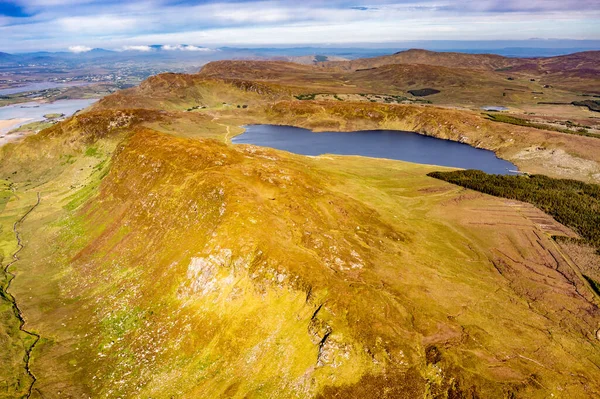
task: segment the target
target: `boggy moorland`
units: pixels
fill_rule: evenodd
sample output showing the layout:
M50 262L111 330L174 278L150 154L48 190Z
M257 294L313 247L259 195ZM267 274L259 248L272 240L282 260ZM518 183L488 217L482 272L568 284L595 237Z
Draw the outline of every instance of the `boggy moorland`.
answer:
M0 339L2 362L0 397L324 397L452 398L469 397L592 397L600 394L600 316L598 295L590 281L599 281L598 270L580 260L595 256L576 244L577 233L530 204L480 193L430 177L428 173L452 169L370 158L335 156L307 157L260 147L230 144L230 139L247 123L285 124L320 130L399 129L450 139L489 149L528 172L598 183L600 176L598 138L495 122L475 110L444 106L330 99L300 100L303 89L277 78L260 80L217 73L217 64L196 75L165 74L150 78L139 87L115 93L83 112L22 141L2 147L0 157L2 262L14 276L8 288L9 273L3 274ZM321 86L338 87L337 83L323 80ZM22 328L15 312L24 315ZM271 73L266 63L260 73ZM574 238L556 241L553 236Z

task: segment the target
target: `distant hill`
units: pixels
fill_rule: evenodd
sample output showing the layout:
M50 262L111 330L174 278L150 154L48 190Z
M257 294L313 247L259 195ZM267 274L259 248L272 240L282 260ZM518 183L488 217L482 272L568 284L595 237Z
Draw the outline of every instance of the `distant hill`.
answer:
M377 67L390 64L418 64L492 71L524 71L542 73L553 73L567 70L572 71L591 69L600 71L600 51L591 51L553 57L523 58L511 58L493 54L472 54L453 52L437 52L425 50L413 49L389 55L371 58L365 58L344 62L325 62L318 64L323 67L338 68L344 70L353 70Z
M287 61L307 65L312 65L316 64L320 62L337 61L350 61L346 58L337 56L321 55L308 55L306 56L288 56L274 57L271 59L276 60Z
M358 59L347 62L331 62L321 63L320 66L345 70L351 70L372 68L390 64L420 64L458 68L462 68L484 70L492 70L503 68L522 63L521 59L509 58L492 54L471 54L451 52L438 52L416 49L398 52L394 54L371 58L366 58Z
M477 104L491 103L505 104L514 99L520 101L558 101L562 99L553 90L553 86L576 93L600 93L600 61L600 52L587 52L549 58L509 58L491 54L444 53L421 50L409 50L385 56L344 61L333 61L315 62L313 57L301 58L289 58L299 62L269 61L216 61L205 65L199 74L204 77L230 79L240 79L289 85L301 93L368 93L404 95L411 91L430 88L441 92L430 98L446 103Z
M376 68L388 65L425 65L458 69L467 69L482 72L495 72L503 74L516 74L535 79L540 79L546 85L555 85L567 89L600 94L600 51L590 51L552 57L522 58L512 58L491 54L471 54L452 52L437 52L414 49L385 56L359 59L350 61L337 61L323 62L316 64L323 68L344 71L355 71Z
M113 54L117 53L116 51L108 50L101 48L95 48L85 54L95 54L99 55L104 54Z

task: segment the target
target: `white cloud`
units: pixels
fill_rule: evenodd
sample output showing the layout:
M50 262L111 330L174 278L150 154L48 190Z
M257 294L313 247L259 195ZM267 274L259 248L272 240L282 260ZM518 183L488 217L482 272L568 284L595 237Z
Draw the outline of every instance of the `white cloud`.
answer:
M133 45L129 46L123 46L123 50L126 51L135 51L148 52L152 50L153 49L149 46L145 45Z
M210 7L209 14L212 18L227 22L240 23L245 23L249 22L254 23L268 23L289 21L292 20L300 14L297 11L287 7L275 8L262 8L252 7L252 4L248 5L242 5L238 4L226 6L219 4L218 7Z
M70 17L62 18L57 21L62 28L67 32L75 33L79 35L84 34L100 34L113 33L127 31L133 31L137 25L138 19L108 15L96 15L98 16Z
M347 43L374 43L397 42L412 40L463 40L476 37L480 40L524 40L523 21L512 19L508 16L483 18L479 16L464 16L437 21L425 18L404 19L401 24L394 17L387 17L376 20L363 20L358 24L352 21L333 24L308 23L271 26L261 26L222 28L171 33L140 35L128 39L140 43L169 42L181 42L186 40L211 46L232 45L308 45L320 43L342 44ZM586 39L595 39L594 34L588 34L596 25L592 22L573 25L571 21L555 19L551 21L529 19L525 22L532 31L526 32L525 38L530 37L535 33L541 37L553 37L558 30L568 37Z
M203 47L199 47L191 45L166 45L162 46L163 51L164 50L171 51L182 51L203 52L210 52L215 50L209 48Z
M76 45L74 46L70 46L68 50L74 53L82 53L91 51L92 49L93 48L89 47L81 45Z
M210 52L214 50L209 48L204 47L200 47L188 45L183 48L184 51L192 51L197 52L195 51L204 52Z
M18 18L0 15L0 51L48 50L63 49L70 46L76 49L82 42L91 47L118 48L125 46L134 51L152 51L146 44L169 43L161 49L169 51L207 52L212 50L200 46L292 44L384 42L411 40L442 40L525 39L529 37L588 39L599 40L600 3L596 0L463 0L370 0L362 4L355 0L302 0L254 0L250 1L210 0L201 1L145 0L117 1L95 0L11 0L32 15ZM176 43L195 43L199 46L181 45Z

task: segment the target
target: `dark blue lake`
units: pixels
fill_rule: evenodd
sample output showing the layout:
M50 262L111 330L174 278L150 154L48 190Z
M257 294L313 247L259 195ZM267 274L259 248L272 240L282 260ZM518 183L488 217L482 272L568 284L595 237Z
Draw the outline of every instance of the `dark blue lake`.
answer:
M265 125L248 125L244 133L232 139L233 144L250 144L278 149L304 155L336 154L341 155L352 155L399 160L423 164L427 164L468 169L478 169L490 174L510 174L509 170L516 171L517 167L510 162L500 159L491 151L475 148L466 144L425 136L412 132L380 130L349 132L323 132L315 133L305 129L287 126Z

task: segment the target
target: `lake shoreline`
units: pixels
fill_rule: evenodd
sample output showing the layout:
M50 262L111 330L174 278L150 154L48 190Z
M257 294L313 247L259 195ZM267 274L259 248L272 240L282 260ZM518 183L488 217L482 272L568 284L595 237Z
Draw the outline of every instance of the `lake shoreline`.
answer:
M246 144L267 147L307 156L319 156L325 154L348 156L359 156L402 161L422 164L465 169L477 169L496 174L518 174L519 168L514 164L497 156L494 151L475 147L469 144L408 131L383 129L371 130L360 130L348 132L338 131L322 131L318 132L295 126L271 124L243 125L244 132L231 138L231 144Z

